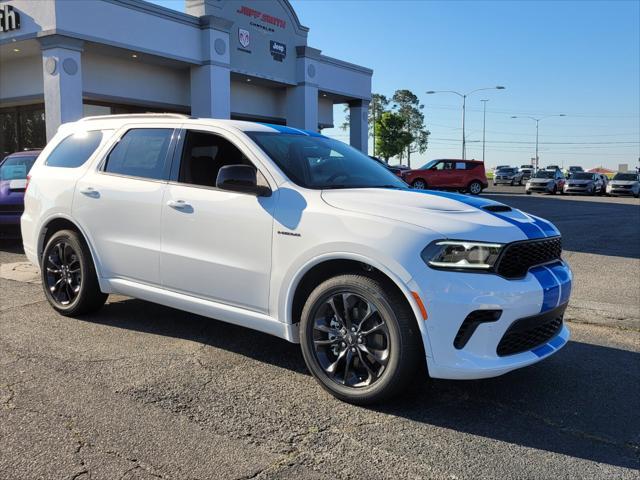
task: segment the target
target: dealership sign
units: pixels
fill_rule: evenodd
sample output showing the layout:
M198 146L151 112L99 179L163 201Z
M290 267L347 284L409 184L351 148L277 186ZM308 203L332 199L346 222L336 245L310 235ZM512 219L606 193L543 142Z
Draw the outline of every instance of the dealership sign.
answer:
M261 21L268 24L274 25L283 29L286 28L286 21L282 19L266 13L257 10L246 6L241 6L237 11L237 13L260 20Z
M286 45L280 42L275 41L271 40L270 43L270 52L274 60L282 62L286 55Z
M16 30L20 28L20 14L15 10L13 6L5 4L0 9L0 32L7 32L12 30Z

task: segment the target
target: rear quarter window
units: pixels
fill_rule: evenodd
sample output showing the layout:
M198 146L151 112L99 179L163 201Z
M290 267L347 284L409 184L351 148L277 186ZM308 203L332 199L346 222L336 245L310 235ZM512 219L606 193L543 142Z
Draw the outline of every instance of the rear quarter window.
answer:
M77 168L84 164L99 146L103 137L103 132L99 130L76 133L65 138L55 147L46 160L45 164L52 167L73 168Z

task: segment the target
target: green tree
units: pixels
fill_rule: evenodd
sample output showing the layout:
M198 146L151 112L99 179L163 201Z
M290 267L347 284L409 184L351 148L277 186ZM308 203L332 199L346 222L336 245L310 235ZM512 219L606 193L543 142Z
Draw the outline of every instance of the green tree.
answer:
M373 139L373 155L376 156L376 121L388 108L390 101L384 94L373 93L370 102L368 112L368 124L369 134ZM345 105L344 109L345 115L345 121L341 124L341 129L345 131L349 129L350 124L349 105Z
M379 155L388 163L389 158L399 155L405 149L407 144L411 142L410 134L406 131L404 118L396 112L387 111L381 114L376 121L376 149Z
M406 139L410 138L401 155L403 158L406 153L407 165L411 167L411 154L416 152L423 153L428 148L428 138L430 134L425 125L424 113L422 112L424 105L420 104L418 97L412 92L406 89L396 90L393 96L394 107L398 114L404 119L405 125L405 130L409 135Z

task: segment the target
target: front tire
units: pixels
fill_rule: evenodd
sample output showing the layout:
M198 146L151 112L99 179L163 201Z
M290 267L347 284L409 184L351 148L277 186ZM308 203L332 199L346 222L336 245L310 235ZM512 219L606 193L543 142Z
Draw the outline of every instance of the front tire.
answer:
M427 187L427 185L425 181L421 179L416 179L411 183L412 188L419 190L425 190Z
M41 261L41 273L44 292L47 299L54 309L65 316L76 316L95 311L103 306L108 296L100 291L94 264L88 246L78 233L71 230L62 230L53 234L46 244Z
M482 185L479 181L474 181L469 184L468 189L469 193L473 195L479 195L482 191Z
M309 370L324 389L337 398L349 403L364 405L380 402L400 393L408 384L419 367L422 355L421 338L413 312L401 294L390 288L378 279L363 275L347 274L328 279L313 290L306 302L301 315L300 338L303 356Z

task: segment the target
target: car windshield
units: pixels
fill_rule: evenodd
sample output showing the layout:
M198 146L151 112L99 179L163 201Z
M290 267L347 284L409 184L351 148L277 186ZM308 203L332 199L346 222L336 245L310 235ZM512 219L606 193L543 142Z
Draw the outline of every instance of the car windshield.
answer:
M436 159L428 162L418 169L423 170L427 170L434 166L434 165L440 160Z
M582 172L573 172L570 177L571 179L578 180L593 180L594 178L594 174L590 173Z
M636 174L632 173L617 173L613 178L613 180L631 181L635 181L638 180L638 176Z
M553 179L555 175L554 171L541 170L537 172L536 173L534 177L534 178L538 178Z
M247 132L250 137L259 145L293 182L305 188L318 189L363 188L385 187L390 188L406 188L406 184L384 166L357 150L341 142L322 136L310 136L297 134L262 132Z
M9 156L4 160L0 166L0 180L19 180L26 179L28 173L36 160L36 156L17 156L13 157Z

